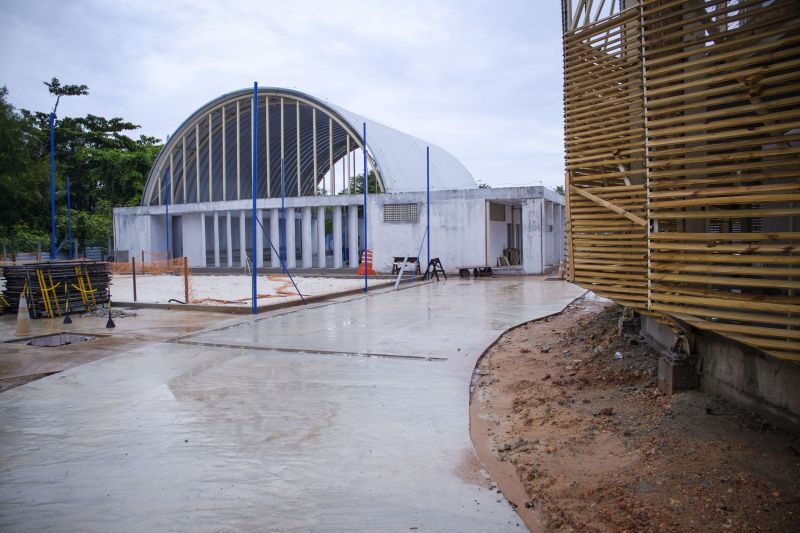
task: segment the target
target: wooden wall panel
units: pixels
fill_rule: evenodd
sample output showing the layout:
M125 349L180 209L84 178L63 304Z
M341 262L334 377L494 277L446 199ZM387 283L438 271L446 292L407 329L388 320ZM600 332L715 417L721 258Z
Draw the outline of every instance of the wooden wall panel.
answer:
M628 306L645 309L647 302L647 265L645 164L641 48L638 10L629 10L564 35L565 140L568 220L568 279Z
M800 361L800 138L800 2L793 0L643 0L640 4L593 23L571 29L564 33L565 148L568 216L568 279L646 313L669 315L695 327L723 334L780 358Z
M800 15L797 1L707 1L683 2L652 0L642 3L647 131L648 218L652 225L649 246L650 309L677 317L696 327L718 332L782 358L800 359L800 236L795 218L800 212Z

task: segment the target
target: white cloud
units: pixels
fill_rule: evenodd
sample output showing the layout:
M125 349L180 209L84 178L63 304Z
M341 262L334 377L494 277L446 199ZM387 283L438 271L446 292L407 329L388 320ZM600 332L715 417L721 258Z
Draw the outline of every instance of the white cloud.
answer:
M296 88L439 145L459 157L477 178L494 185L544 182L552 187L562 181L560 2L519 0L462 2L318 1L279 2L273 1L218 2L181 0L154 2L89 0L70 2L54 0L10 0L0 21L0 63L11 101L19 107L46 111L53 103L41 82L55 76L68 83L87 83L91 96L66 99L60 107L62 114L120 116L142 125L142 133L163 137L172 131L197 107L223 93L246 87L256 80L262 85Z

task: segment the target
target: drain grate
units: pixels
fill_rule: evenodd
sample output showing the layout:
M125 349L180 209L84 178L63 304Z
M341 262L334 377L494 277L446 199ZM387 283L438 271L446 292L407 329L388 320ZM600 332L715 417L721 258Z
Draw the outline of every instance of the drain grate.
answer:
M32 346L45 347L53 347L80 343L93 340L97 337L86 335L62 333L38 337L30 340L27 344Z

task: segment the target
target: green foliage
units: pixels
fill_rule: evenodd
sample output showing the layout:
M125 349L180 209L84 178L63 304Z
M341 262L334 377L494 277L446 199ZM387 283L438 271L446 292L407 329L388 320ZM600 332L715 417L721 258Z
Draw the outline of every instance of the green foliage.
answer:
M57 238L61 242L67 234L66 181L70 178L73 235L83 244L105 245L112 232L112 207L139 205L148 173L161 147L159 139L146 136L132 138L127 133L139 127L118 117L108 119L90 114L84 117L64 117L55 123L55 140L57 223ZM49 243L50 212L49 157L49 113L16 110L7 98L9 92L4 86L0 90L0 240L9 246L9 251L34 251L39 240ZM86 85L63 85L54 77L51 82L44 83L56 97L89 94Z
M480 182L478 186L478 187L482 189L487 189L492 187L490 185L486 183Z
M348 189L346 191L342 191L338 194L363 194L364 190L364 178L362 173L349 179ZM376 176L374 170L370 170L367 176L368 193L372 193L378 191L377 177Z
M50 82L43 82L48 88L51 94L59 96L88 95L88 87L85 85L62 85L58 79L54 77Z
M563 196L565 193L564 186L560 185L558 186L556 186L555 191Z

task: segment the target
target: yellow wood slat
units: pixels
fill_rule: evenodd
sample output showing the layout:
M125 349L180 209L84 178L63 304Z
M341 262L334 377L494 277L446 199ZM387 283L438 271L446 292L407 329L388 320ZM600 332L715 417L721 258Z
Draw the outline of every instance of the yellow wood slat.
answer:
M800 313L800 301L798 304L784 303L773 301L740 299L732 298L723 298L722 295L708 295L698 296L679 294L671 294L666 292L658 286L651 291L653 300L717 307L738 310L745 308L752 311ZM683 288L677 288L674 290L680 290Z
M656 219L692 219L715 218L743 218L785 216L795 216L800 215L800 208L774 208L772 209L752 209L730 210L687 211L678 211L652 212L649 218Z
M759 54L745 59L718 64L704 68L696 68L699 64L691 64L691 77L703 76L717 72L735 69L738 74L743 68L768 61L796 57L798 52L796 48L788 48L790 49L778 50L768 54ZM649 86L654 87L663 84L679 84L687 78L685 72L676 74L663 76L647 76L652 82ZM745 49L740 52L745 54L749 51Z
M770 252L787 253L800 251L800 245L790 244L764 244L760 243L740 244L723 244L709 243L707 244L699 243L650 242L650 248L660 250L683 250L723 252L734 252L750 254L759 253L766 253Z
M800 317L791 317L784 314L775 315L746 312L726 311L713 308L686 306L680 306L656 303L652 303L650 307L651 309L668 313L684 313L706 318L714 318L740 321L745 322L766 323L780 325L788 325L800 327ZM656 296L653 300L659 300Z
M689 283L713 285L722 285L736 287L780 288L800 289L800 281L746 278L740 277L710 276L701 276L658 273L652 272L648 278L655 281L668 281L684 283Z
M793 191L800 190L800 182L794 183L775 183L762 185L724 187L716 187L710 188L704 187L681 190L651 191L649 197L651 200L659 198L694 197L708 197L729 194L746 194L764 192L787 191ZM691 186L691 183L686 184Z
M659 232L649 234L649 240L662 241L722 241L726 240L733 241L755 241L800 240L800 232L752 232L730 233L715 233L711 232L703 233L673 232Z
M711 268L705 264L663 263L651 260L650 267L653 271L686 272L708 272L712 269L715 274L730 274L773 277L780 276L788 276L800 278L800 269L796 268L764 267L727 266L716 264Z
M800 27L800 23L793 23L767 31L759 32L749 36L716 44L712 46L701 49L694 48L654 59L648 60L647 75L651 77L684 69L691 65L698 65L737 57L746 54L758 53L783 46L787 41L786 36L782 39L767 40L771 37L783 36ZM690 62L682 62L677 60L691 58ZM789 37L787 42L792 43L800 39L795 40ZM699 53L705 57L698 58ZM730 48L734 50L724 52Z
M734 263L757 264L795 264L800 265L800 256L780 255L782 256L749 254L747 255L738 255L714 253L702 254L680 254L660 253L656 251L651 253L651 260L658 261L675 261L690 262L713 263ZM711 253L715 250L707 250Z
M800 193L796 194L785 193L783 194L745 194L734 196L726 196L716 197L712 196L701 198L683 198L675 200L655 201L651 201L649 204L650 209L658 209L678 207L724 205L744 204L742 205L791 202L800 200Z

